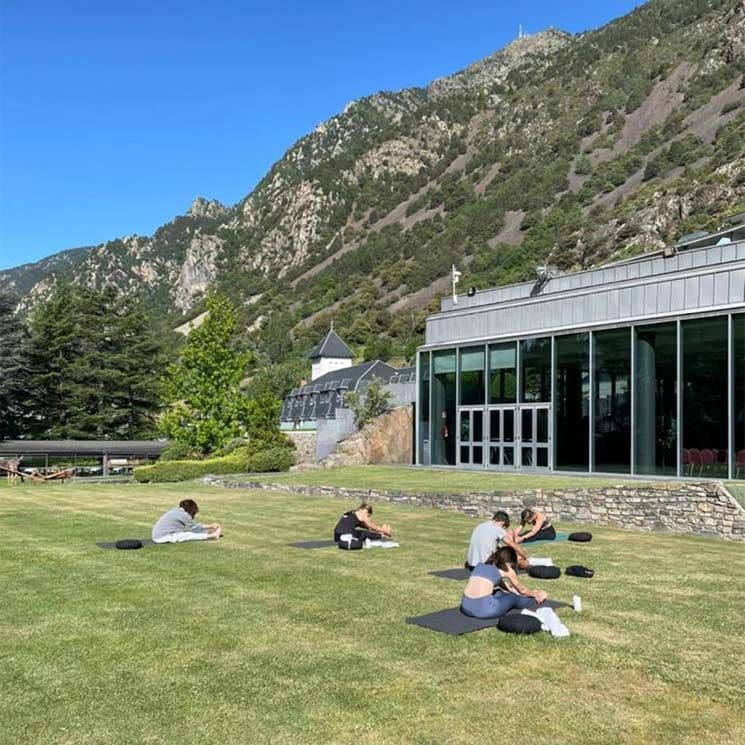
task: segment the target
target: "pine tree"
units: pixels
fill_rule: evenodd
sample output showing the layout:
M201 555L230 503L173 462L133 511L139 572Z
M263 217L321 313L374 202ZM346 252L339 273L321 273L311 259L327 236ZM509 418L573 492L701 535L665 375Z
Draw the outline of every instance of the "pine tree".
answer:
M179 361L169 367L164 383L164 395L170 405L160 421L160 430L172 440L189 445L204 453L210 452L245 434L249 413L248 401L240 391L240 384L251 358L250 353L238 351L233 347L232 340L237 321L236 310L225 297L214 295L207 300L208 315L203 324L189 334Z
M29 366L26 328L15 314L16 298L8 293L1 293L0 298L0 440L18 437L28 425L27 418L27 393L29 373Z
M32 320L31 331L32 390L37 437L91 439L129 439L151 435L158 406L158 380L162 366L160 345L156 338L152 322L134 301L117 297L113 291L98 291L59 284L49 300L40 307Z

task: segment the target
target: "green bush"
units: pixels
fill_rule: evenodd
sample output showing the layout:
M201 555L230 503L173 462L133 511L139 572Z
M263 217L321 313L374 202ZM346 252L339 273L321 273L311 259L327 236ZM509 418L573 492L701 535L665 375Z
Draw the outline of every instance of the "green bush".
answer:
M229 455L205 460L188 460L160 462L150 466L145 466L134 469L134 480L141 482L174 482L191 480L210 474L228 474L233 473L286 471L295 463L292 447L279 445L252 452L250 447L239 447Z
M176 461L193 459L196 454L193 447L185 443L177 442L173 442L164 450L160 457L160 462L169 461Z

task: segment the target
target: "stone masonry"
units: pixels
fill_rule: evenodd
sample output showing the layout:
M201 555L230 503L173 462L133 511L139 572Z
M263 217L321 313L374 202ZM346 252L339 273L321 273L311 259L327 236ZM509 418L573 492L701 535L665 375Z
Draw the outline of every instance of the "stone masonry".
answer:
M648 531L667 531L677 533L723 537L732 540L745 541L745 509L717 482L688 483L664 482L597 488L582 488L461 494L441 494L342 488L338 487L314 487L255 481L233 482L214 477L208 477L204 480L211 485L235 488L268 489L307 495L329 495L352 501L372 500L456 511L475 516L488 516L500 508L515 516L523 507L538 508L552 519L566 523L582 523Z

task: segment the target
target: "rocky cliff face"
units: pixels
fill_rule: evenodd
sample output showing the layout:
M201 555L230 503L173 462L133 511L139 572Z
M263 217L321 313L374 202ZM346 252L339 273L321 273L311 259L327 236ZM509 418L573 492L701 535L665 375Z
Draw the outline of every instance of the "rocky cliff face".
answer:
M420 88L376 94L354 102L293 145L250 195L232 208L198 197L187 211L148 237L134 236L57 255L36 264L0 273L0 289L17 291L26 310L47 295L55 276L69 276L76 282L144 295L152 305L179 318L197 314L208 287L220 287L241 303L263 292L261 304L245 305L245 322L259 346L288 335L301 345L315 338L331 312L349 342L371 346L389 338L395 355L413 347L422 323L415 313L433 305L453 262L465 269L464 283L486 286L524 279L536 264L548 261L568 270L664 245L690 229L715 229L729 213L745 207L745 3L741 0L652 0L629 15L598 30L575 36L552 30L522 38L464 70Z

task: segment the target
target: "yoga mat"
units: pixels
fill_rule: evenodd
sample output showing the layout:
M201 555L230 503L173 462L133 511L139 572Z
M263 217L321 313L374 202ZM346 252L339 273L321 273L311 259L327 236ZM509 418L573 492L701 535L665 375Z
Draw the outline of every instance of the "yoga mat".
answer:
M564 542L568 541L568 537L569 533L561 532L557 532L556 538L551 540L541 539L533 541L529 541L521 543L520 546L528 546L543 543L547 543Z
M406 617L406 623L451 635L460 635L488 628L497 626L499 619L476 619L461 613L459 606L416 617ZM536 604L532 609L543 607L555 608L570 607L568 603L548 599L540 605ZM520 613L520 609L511 609L507 615Z
M96 544L99 548L104 549L116 549L116 542L97 542ZM148 546L155 545L151 539L135 539L141 541L144 547Z
M441 570L428 572L429 575L437 577L459 581L465 581L470 578L471 572L464 567L460 567L451 569ZM517 573L520 574L527 574L527 571L519 569Z
M331 540L317 540L313 541L302 541L288 544L288 546L303 549L316 549L332 547L337 545L335 541Z
M459 567L457 568L428 572L428 574L432 576L461 581L468 580L470 576L471 572L464 567Z

